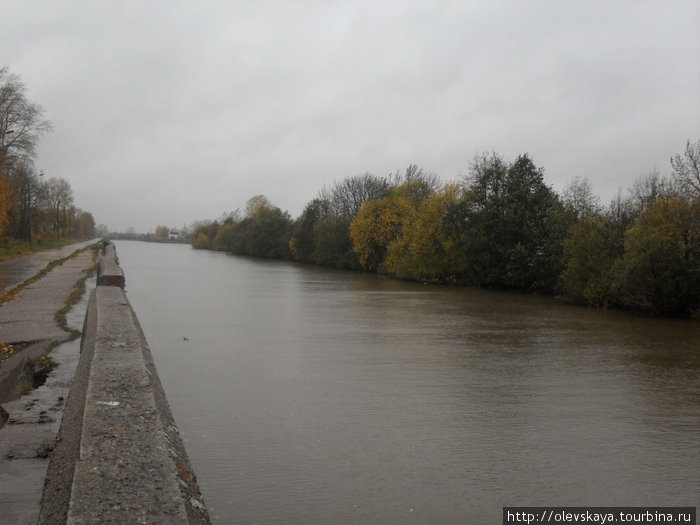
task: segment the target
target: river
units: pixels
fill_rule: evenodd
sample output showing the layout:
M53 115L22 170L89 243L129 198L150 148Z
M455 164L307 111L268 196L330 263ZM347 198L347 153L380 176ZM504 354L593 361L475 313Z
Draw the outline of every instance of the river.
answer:
M551 298L401 282L384 277L274 261L235 257L178 245L117 241L117 253L126 276L126 293L141 322L165 390L214 523L501 523L503 506L700 506L700 324L569 306Z

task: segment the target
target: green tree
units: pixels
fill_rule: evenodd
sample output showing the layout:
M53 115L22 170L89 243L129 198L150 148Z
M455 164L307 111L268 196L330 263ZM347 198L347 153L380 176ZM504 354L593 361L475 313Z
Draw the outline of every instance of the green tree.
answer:
M660 199L641 214L635 225L627 233L625 244L625 253L622 263L623 290L621 299L624 306L647 311L660 315L688 315L700 308L700 202L690 202L684 199Z
M315 229L320 220L328 216L328 202L318 198L308 203L301 215L294 223L292 237L290 241L290 250L294 259L300 261L309 263L314 262L314 254L316 243L316 238Z
M562 243L566 229L564 209L556 194L543 182L543 170L536 167L527 154L521 155L509 166L495 153L489 156L476 157L468 187L474 197L466 213L469 235L463 241L466 264L466 275L469 281L478 285L535 290L548 292L552 290L560 271Z
M612 306L618 303L618 264L622 256L620 237L610 218L601 214L592 214L581 219L572 227L564 243L564 251L563 255L564 267L559 283L559 291L565 296L575 301L594 306Z
M318 220L314 227L314 247L312 258L314 263L342 269L360 269L361 267L352 246L349 223L345 218L334 214L330 214Z
M288 213L283 211L279 208L274 206L261 211L252 219L245 219L240 225L245 228L249 255L264 257L287 259L291 258L289 243L291 236L292 221Z
M211 249L212 246L209 237L205 233L200 231L200 232L194 234L192 243L192 247L196 249Z
M196 223L193 228L192 243L193 248L200 249L214 249L214 240L218 232L220 225L218 221L205 221Z
M237 227L238 227L238 223L230 222L220 226L217 230L214 238L212 242L212 247L218 251L233 251L234 244L238 244L238 249L241 249Z
M275 258L291 258L289 243L291 238L292 222L288 213L272 205L266 197L259 195L248 200L246 208L246 216L242 221L225 224L219 228L215 242L215 247L240 255L246 255Z

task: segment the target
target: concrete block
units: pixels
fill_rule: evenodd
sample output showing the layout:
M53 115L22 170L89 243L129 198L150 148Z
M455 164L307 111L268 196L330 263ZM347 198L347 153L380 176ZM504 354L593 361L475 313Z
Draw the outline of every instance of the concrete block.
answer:
M125 277L122 269L119 265L114 244L110 242L104 246L98 262L97 286L111 286L125 288Z

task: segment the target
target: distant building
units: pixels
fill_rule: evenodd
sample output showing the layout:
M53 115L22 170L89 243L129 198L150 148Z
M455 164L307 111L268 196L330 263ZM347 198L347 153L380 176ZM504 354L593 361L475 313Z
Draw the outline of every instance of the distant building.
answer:
M183 238L183 234L179 231L175 230L172 230L168 232L168 239L172 240L174 239L178 239L178 240Z

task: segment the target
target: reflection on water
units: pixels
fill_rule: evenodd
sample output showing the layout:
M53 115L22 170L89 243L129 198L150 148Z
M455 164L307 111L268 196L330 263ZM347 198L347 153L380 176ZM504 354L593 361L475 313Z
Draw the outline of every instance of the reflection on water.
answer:
M188 246L117 242L117 251L126 274L128 295L142 323L169 400L214 520L221 523L500 523L503 506L531 505L602 506L700 505L700 327L692 322L654 319L567 306L548 298L405 283L376 276L191 250Z

